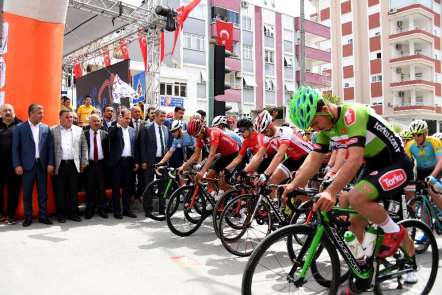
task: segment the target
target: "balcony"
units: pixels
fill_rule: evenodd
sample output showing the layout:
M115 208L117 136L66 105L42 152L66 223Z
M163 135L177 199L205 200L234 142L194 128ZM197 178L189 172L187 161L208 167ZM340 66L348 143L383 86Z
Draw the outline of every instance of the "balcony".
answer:
M225 66L229 68L232 71L236 72L240 72L241 70L241 63L239 58L229 57L225 59Z
M415 38L427 41L433 43L434 41L434 35L422 29L418 28L417 28L415 29L414 29L402 32L398 32L393 34L389 36L390 41L396 42L399 40L406 40L411 38Z
M398 13L390 14L390 31L395 34L416 30L422 30L431 34L433 34L433 17L437 17L436 16L433 11L421 5L410 5L397 10Z
M323 50L311 47L306 46L305 49L305 57L306 59L310 59L317 62L318 64L331 63L331 53ZM299 45L295 45L295 51L298 58L300 54L299 49Z
M434 66L434 63L436 60L430 57L424 55L418 54L414 54L416 55L405 55L401 57L390 59L390 63L393 65L398 65L411 63L414 64L419 64L431 66Z
M427 105L409 105L407 106L394 106L393 108L394 112L404 112L402 111L414 112L418 110L421 110L434 112L436 111L436 107Z
M240 6L240 1L221 0L212 0L212 6L216 7L220 7L226 9L237 12L241 11L240 10L241 4Z
M214 98L218 101L233 102L241 102L241 90L237 89L229 89L225 90L225 95L218 95Z
M318 86L321 88L329 88L331 85L331 77L329 76L316 73L306 72L305 75L305 84L307 84L313 86ZM296 80L299 84L300 80L300 71L296 71Z
M434 94L433 90L411 88L407 90L393 91L392 94L394 104L393 108L395 112L402 112L407 111L411 112L417 110L435 111L434 102Z
M436 84L430 81L413 79L414 80L406 80L398 82L394 82L390 83L390 87L394 88L403 89L415 87L416 88L433 89L435 85Z
M304 28L306 33L316 36L320 37L323 39L321 40L316 40L319 41L329 40L331 38L330 27L321 24L313 21L309 20L306 19L304 23ZM295 31L299 31L300 29L300 18L296 16L295 21Z

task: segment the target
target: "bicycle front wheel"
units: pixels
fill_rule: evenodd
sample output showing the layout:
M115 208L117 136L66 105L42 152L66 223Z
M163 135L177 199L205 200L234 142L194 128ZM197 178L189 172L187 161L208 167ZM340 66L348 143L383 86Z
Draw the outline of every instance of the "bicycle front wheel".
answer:
M331 274L329 288L319 285L309 271L303 281L299 276L300 271L304 263L305 255L308 248L311 244L312 238L315 232L311 226L295 224L284 227L274 232L261 242L252 254L249 260L243 275L242 284L242 295L274 294L278 293L285 294L337 294L339 284L340 270L340 266L338 254L327 237L323 236L322 243L324 248L319 255L315 256L317 261L329 261ZM306 241L302 246L293 239L291 247L296 255L292 258L288 253L287 244L289 236L305 236L301 239Z
M170 196L178 187L175 182L172 182L167 192L165 190L167 186L168 181L162 180L157 179L149 183L146 187L143 193L143 199L146 198L146 203L150 208L146 211L148 216L154 220L159 221L164 221L166 218L165 210L167 201Z

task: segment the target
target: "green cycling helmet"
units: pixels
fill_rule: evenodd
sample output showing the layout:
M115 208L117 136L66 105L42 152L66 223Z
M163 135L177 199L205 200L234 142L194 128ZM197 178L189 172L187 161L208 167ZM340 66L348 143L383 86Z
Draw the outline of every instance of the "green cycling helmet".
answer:
M316 90L310 87L306 86L300 86L294 94L290 103L289 110L290 118L293 124L297 127L303 130L307 130L310 126L316 113L317 105L320 100L322 100L322 95Z
M413 139L413 135L412 134L409 130L404 130L400 132L400 137L405 140L409 140Z

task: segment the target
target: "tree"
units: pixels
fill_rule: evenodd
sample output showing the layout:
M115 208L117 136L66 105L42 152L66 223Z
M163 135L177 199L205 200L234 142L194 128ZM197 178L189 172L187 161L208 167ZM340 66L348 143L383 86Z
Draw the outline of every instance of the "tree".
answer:
M330 92L325 92L327 93L323 93L323 98L328 102L339 105L340 103L341 105L342 101L340 97L334 95Z

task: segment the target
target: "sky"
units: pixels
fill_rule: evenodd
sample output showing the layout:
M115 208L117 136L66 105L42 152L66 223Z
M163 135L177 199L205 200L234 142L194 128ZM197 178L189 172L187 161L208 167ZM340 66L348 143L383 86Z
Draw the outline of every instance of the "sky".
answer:
M277 10L283 11L290 15L295 16L299 16L299 7L300 3L298 0L266 0L268 8L272 8L271 3L274 1ZM305 0L305 13L306 17L315 12L314 8L308 0ZM142 0L121 0L124 2L137 6L141 4ZM248 2L260 5L260 6L264 6L264 0L247 0Z

